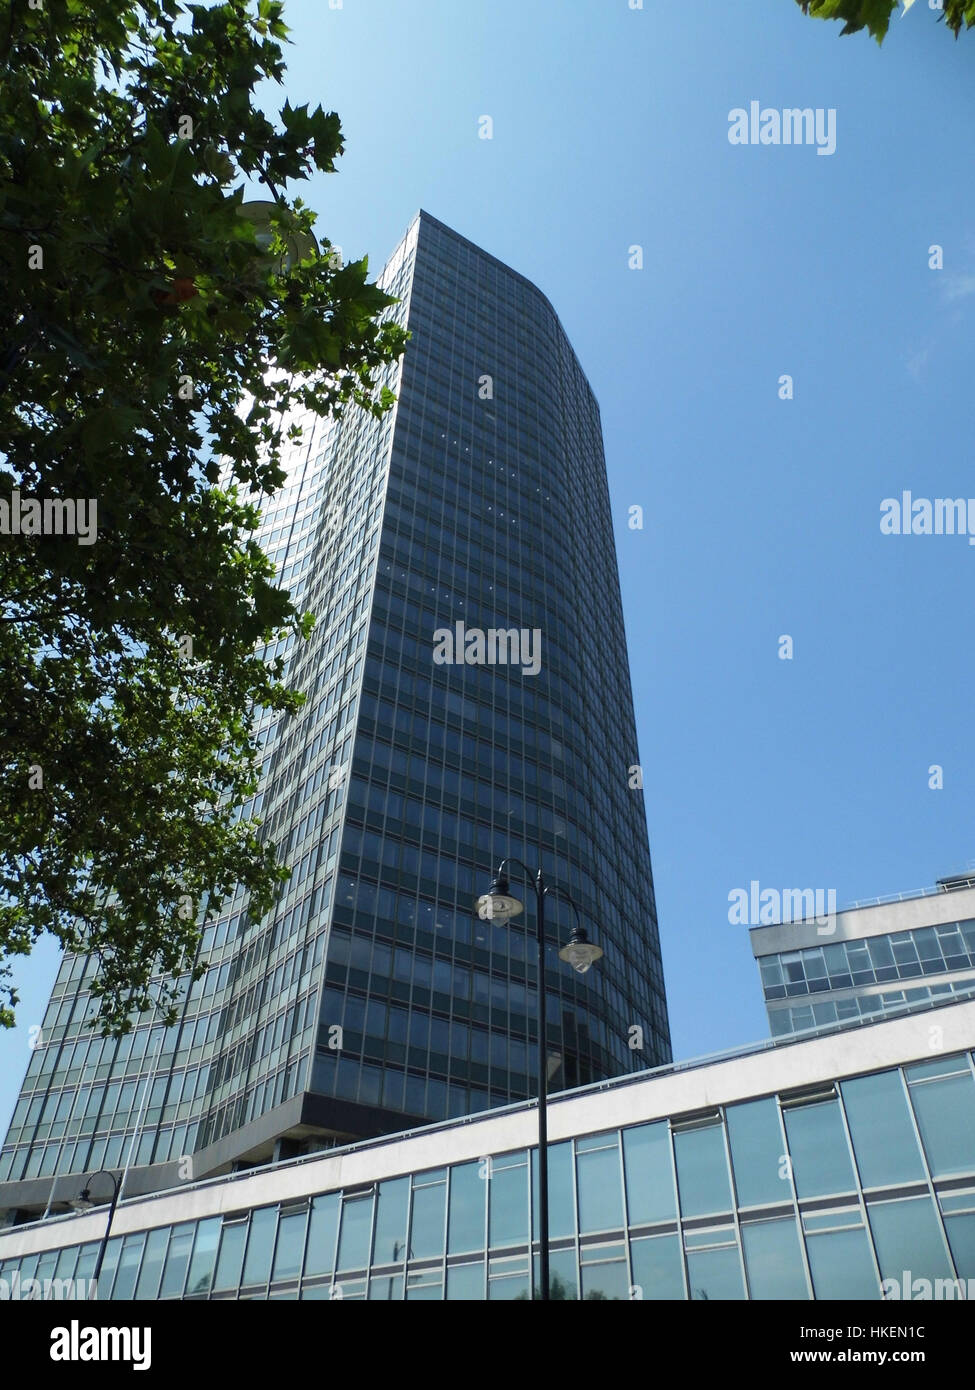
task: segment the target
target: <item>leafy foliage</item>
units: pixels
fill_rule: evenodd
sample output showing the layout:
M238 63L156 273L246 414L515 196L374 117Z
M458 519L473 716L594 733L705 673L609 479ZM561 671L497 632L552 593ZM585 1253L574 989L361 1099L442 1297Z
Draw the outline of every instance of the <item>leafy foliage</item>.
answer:
M840 35L852 34L866 28L880 45L887 33L892 14L898 7L898 0L797 0L804 13L820 19L841 20L845 23ZM975 0L945 0L938 7L947 26L957 38L963 28L975 27Z
M272 0L182 6L175 0L47 0L41 9L8 1L0 15L0 56L5 76L0 112L0 257L6 326L0 353L0 506L18 489L23 498L97 500L97 541L83 545L75 535L0 535L0 960L28 952L44 931L101 959L95 986L102 1031L128 1032L131 1012L149 1008L149 979L195 960L203 919L240 883L259 917L288 874L246 810L261 768L254 710L294 711L301 698L285 686L281 660L264 661L263 646L287 630L307 637L312 618L298 613L255 540L258 496L281 488L282 412L293 407L334 416L353 404L379 415L393 403L377 372L403 350L404 334L383 312L393 301L370 282L365 259L343 266L327 240L300 260L284 254L315 224L311 211L283 191L290 182L333 170L344 145L337 115L286 104L274 122L255 103L258 83L282 80L282 4ZM259 181L274 204L272 244L262 246L241 207L246 182ZM0 1023L11 1026L17 1000L7 963L0 974ZM167 985L158 999L172 1022L175 991Z

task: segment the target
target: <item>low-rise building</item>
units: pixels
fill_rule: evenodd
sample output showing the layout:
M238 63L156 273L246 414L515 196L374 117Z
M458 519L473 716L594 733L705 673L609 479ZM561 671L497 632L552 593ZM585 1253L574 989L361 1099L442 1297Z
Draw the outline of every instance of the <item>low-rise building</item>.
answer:
M975 1277L975 999L935 1007L917 1006L802 1038L772 1039L732 1054L677 1063L558 1094L548 1104L552 1297L595 1299L852 1299L965 1297ZM520 1104L257 1169L123 1200L116 1211L96 1295L102 1299L526 1299L532 1296L537 1236L537 1108ZM90 1280L106 1225L107 1207L0 1231L0 1297L51 1296L51 1280Z

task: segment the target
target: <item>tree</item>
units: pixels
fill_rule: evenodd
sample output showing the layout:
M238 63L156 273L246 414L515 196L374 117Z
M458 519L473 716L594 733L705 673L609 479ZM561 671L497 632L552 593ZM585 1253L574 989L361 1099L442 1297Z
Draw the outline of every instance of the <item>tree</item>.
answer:
M195 958L203 924L238 883L248 891L252 916L266 913L287 871L247 810L260 769L254 710L295 711L301 697L285 685L282 660L264 661L263 646L285 631L307 637L313 618L297 611L253 537L260 513L252 498L281 488L282 412L294 405L324 416L357 406L381 415L394 401L377 374L402 351L406 335L385 312L394 301L369 282L366 259L344 265L328 241L296 263L284 251L312 229L314 215L284 192L290 182L333 170L344 145L337 115L285 104L274 122L255 103L257 83L282 80L283 6L276 0L229 0L211 7L154 0L7 0L0 21L4 89L0 103L0 256L7 328L0 366L0 962L0 1024L11 1026L16 1002L8 961L49 931L67 948L96 954L101 966L94 984L102 1032L128 1032L131 1012L150 1008L148 985L156 971L173 975ZM248 181L274 203L271 246L260 244L242 206ZM169 983L157 998L173 1022L176 987Z
M851 34L867 28L880 45L886 35L893 12L898 8L898 0L797 0L804 13L817 18L844 21L841 35ZM963 27L968 28L975 26L975 0L940 0L929 7L941 11L945 23L957 39ZM905 13L916 1L905 0Z

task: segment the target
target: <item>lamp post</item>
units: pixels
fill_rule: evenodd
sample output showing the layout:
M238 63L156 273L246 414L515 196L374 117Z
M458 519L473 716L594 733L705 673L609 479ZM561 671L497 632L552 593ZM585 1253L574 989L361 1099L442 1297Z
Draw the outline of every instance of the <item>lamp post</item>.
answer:
M523 904L511 895L506 868L510 863L520 868L535 892L537 908L538 980L539 1015L538 1022L538 1103L540 1299L548 1301L550 1296L547 1127L547 1056L545 978L545 928L544 907L546 894L558 895L572 907L577 919L568 943L559 950L559 957L583 974L604 954L601 948L589 942L575 903L569 895L555 885L546 884L540 867L534 874L521 860L506 858L501 863L488 892L476 899L475 908L480 919L504 924L523 910Z
M114 1216L121 1191L121 1181L109 1170L99 1170L94 1174L90 1175L84 1188L78 1198L69 1203L75 1211L83 1212L90 1211L95 1204L90 1197L90 1186L92 1178L105 1174L111 1178L113 1186L113 1193L108 1213L106 1228L100 1245L92 1278L92 1289L97 1292L97 1285L107 1248Z

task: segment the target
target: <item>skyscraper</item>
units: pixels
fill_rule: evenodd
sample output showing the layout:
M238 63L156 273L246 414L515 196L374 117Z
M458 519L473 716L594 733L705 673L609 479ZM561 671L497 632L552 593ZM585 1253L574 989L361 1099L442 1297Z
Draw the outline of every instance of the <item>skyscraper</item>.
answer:
M530 282L423 212L418 214L388 264L380 283L400 300L392 311L413 335L404 358L388 375L399 402L382 421L356 411L339 423L307 420L287 456L288 485L265 505L261 536L298 604L319 615L311 640L287 650L290 679L308 698L296 716L264 721L265 775L253 808L294 872L270 915L255 923L240 896L206 930L201 950L210 970L186 992L181 1021L167 1031L147 1017L120 1043L91 1036L86 984L95 963L65 958L0 1159L0 1209L34 1215L73 1187L65 1176L132 1163L126 1190L138 1192L531 1097L538 986L528 911L505 928L476 917L472 905L506 855L543 868L576 902L584 926L606 954L591 973L578 977L556 955L576 919L553 899L546 981L550 1088L560 1090L668 1062L671 1050L598 404L550 303Z

